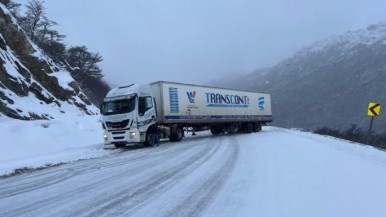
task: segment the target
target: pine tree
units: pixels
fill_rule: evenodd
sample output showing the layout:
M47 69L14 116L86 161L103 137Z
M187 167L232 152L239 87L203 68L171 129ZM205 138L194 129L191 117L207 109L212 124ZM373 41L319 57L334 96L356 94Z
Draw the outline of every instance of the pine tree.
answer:
M102 71L97 64L103 60L99 53L95 53L89 52L87 47L83 45L84 46L80 46L72 47L67 51L67 60L71 67L75 67L78 69L77 72L79 77L83 76L78 74L82 74L99 79L103 77L102 72Z
M94 104L99 105L102 101L104 97L110 89L109 85L108 85L102 80L103 76L102 71L97 64L102 61L102 57L97 53L89 52L87 46L75 46L68 49L66 57L68 65L68 68L74 78L79 84L82 89Z

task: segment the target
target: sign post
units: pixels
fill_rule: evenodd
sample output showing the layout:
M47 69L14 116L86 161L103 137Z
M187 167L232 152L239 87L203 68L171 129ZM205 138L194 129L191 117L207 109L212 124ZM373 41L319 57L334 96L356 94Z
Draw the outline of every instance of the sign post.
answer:
M370 102L368 108L368 116L371 116L371 120L369 129L369 133L371 133L373 122L374 116L379 116L381 107L381 104L379 103Z

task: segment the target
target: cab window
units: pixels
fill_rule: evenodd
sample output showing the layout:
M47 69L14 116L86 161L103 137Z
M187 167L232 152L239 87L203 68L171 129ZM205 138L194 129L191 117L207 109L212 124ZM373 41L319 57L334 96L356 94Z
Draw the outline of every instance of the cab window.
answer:
M146 111L152 108L153 106L153 104L152 97L148 96L149 97L139 97L139 103L138 112L140 116L144 115Z

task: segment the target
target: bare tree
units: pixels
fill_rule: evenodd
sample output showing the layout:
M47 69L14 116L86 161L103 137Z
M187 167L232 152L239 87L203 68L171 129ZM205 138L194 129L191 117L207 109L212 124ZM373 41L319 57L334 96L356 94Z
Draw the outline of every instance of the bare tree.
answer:
M25 31L31 40L35 42L48 56L56 62L60 64L64 62L66 47L61 41L66 37L63 35L59 34L59 32L51 28L58 24L47 17L45 12L44 1L34 0L30 0L26 6L27 10L24 16L17 17L21 26Z
M44 22L43 22L45 15L45 8L43 5L44 1L32 0L27 2L29 3L26 6L27 9L25 17L22 17L20 21L21 21L21 25L22 27L27 33L31 40L35 41L36 40L35 36L39 28L44 26Z

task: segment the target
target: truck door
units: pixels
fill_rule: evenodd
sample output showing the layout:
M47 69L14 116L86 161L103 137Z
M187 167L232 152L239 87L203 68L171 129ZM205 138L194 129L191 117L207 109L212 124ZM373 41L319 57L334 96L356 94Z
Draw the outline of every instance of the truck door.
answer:
M138 128L139 126L141 132L146 132L149 126L155 123L156 119L155 107L151 96L147 96L143 97L139 97L138 104Z

